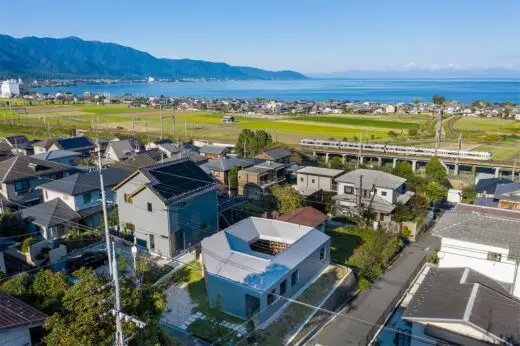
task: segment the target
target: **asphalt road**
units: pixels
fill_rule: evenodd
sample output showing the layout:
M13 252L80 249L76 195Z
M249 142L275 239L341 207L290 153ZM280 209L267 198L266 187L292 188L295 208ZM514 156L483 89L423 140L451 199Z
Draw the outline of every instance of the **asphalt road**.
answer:
M440 243L439 239L432 236L427 232L418 242L404 249L401 255L379 280L374 283L370 290L362 293L344 308L339 313L344 316L337 315L305 344L310 346L367 345L379 328L390 314L427 258L432 254Z

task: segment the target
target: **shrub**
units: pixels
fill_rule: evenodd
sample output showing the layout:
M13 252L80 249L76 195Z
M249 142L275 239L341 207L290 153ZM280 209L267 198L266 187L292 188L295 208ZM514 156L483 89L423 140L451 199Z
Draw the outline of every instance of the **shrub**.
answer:
M36 244L36 240L33 236L27 238L22 242L20 250L24 253L29 253L30 248L35 242Z
M418 130L414 128L410 128L409 130L408 128L408 135L411 136L416 136L418 134Z
M362 291L366 291L370 288L371 284L369 280L365 279L364 277L360 277L358 281L358 288Z

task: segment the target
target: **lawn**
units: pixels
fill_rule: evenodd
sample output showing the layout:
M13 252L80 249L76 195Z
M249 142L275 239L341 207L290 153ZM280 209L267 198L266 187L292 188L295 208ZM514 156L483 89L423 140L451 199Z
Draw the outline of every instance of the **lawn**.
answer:
M466 117L462 117L454 122L453 126L455 130L464 131L462 132L482 131L488 133L494 133L509 134L520 133L520 121L502 119L494 118L484 118Z
M312 122L334 124L355 126L362 127L370 127L390 129L402 129L417 128L420 124L417 122L410 122L398 120L394 120L390 121L386 120L365 118L358 117L342 116L343 117L335 116L308 116L304 117L298 117L291 120L296 120Z
M478 151L491 152L493 156L493 160L509 160L514 156L520 153L520 142L512 143L503 142L499 144L493 145L480 145L473 149L474 151Z
M360 244L362 239L357 235L349 232L349 227L329 227L326 231L327 235L331 236L331 245L330 249L331 255L331 261L342 265L346 265L355 248Z

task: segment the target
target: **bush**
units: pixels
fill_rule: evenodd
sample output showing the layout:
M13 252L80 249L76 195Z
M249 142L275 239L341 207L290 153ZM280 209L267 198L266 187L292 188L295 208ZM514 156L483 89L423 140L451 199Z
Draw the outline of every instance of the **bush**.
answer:
M414 128L410 128L409 130L408 128L408 135L411 136L416 136L418 134L418 130Z
M36 244L36 240L33 236L27 238L22 242L20 250L24 253L29 253L30 248L35 242Z
M370 281L364 278L365 277L360 277L358 281L358 286L359 290L363 291L367 291L370 287L371 285Z

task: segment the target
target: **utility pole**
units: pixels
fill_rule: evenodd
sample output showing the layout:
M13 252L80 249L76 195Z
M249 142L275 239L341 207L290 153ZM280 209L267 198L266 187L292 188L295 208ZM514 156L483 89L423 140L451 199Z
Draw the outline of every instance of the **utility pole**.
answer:
M362 130L360 130L359 148L358 159L358 166L360 165L362 153Z
M515 178L515 174L516 168L517 158L515 158L513 166L512 175L512 180L513 182Z
M115 305L114 312L116 320L116 325L115 346L123 346L125 343L122 325L121 316L121 297L119 283L119 276L115 248L115 244L116 243L112 242L112 257L113 255L112 262L113 267L112 270L113 275L115 290Z
M247 149L246 151L247 142L247 138L245 138L244 143L243 154L244 156L242 157L246 158L247 157L246 155Z
M360 175L360 183L358 193L358 207L359 213L361 216L362 212L362 187L363 175Z
M159 105L160 109L160 128L161 126L160 133L160 139L163 139L163 123L162 110L162 106L161 104Z
M187 120L185 120L185 132L184 130L185 134L184 132L186 138L187 136Z
M132 117L132 132L134 136L135 134L135 117Z
M442 131L443 113L443 109L441 105L438 116L438 121L437 128L436 137L435 156L437 156L437 152L440 147L440 143L442 139L441 137L442 135Z
M110 249L110 238L108 220L107 212L106 197L104 185L104 181L103 177L102 170L101 149L98 152L98 164L99 168L100 186L101 191L102 203L104 222L105 234L107 251L109 266L109 270L111 275L113 274L113 270Z
M145 133L147 133L147 120L144 120Z

